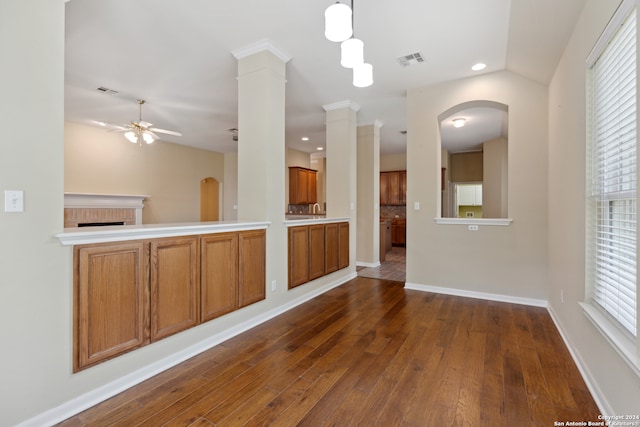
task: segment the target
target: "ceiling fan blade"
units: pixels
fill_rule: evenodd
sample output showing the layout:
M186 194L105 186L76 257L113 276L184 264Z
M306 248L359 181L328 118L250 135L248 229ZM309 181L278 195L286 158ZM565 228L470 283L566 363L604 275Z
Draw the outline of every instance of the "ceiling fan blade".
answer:
M157 128L149 128L149 130L160 133L162 133L175 136L181 136L183 135L179 132Z

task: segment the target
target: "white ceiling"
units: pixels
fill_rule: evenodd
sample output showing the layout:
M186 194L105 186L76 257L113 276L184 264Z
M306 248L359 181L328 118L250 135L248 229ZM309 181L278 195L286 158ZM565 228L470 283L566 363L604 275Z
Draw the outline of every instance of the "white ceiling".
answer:
M349 100L359 105L358 124L381 122L381 153L386 154L404 152L406 139L406 89L472 76L471 66L477 62L487 63L486 73L509 69L544 84L548 83L585 0L471 0L437 1L415 0L394 1L382 0L354 1L355 35L365 42L365 60L374 66L374 84L367 88L354 88L351 83L351 72L339 65L340 46L324 38L324 11L334 0L239 0L231 1L195 0L71 0L66 5L65 119L95 126L95 121L127 123L138 118L137 98L146 99L142 117L158 127L180 131L183 137L165 136L163 140L221 152L235 151L237 146L227 129L237 127L237 63L232 52L265 39L292 58L287 65L286 105L286 146L309 152L325 144L323 105ZM395 58L420 51L425 62L403 68ZM96 90L100 86L118 91L118 95L107 95ZM300 140L303 136L311 138L307 143Z

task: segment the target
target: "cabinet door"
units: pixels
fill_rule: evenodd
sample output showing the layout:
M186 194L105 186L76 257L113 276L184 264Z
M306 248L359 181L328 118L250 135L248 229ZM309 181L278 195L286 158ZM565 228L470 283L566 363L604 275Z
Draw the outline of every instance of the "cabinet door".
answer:
M148 318L149 308L147 250L148 246L141 242L84 246L75 246L74 254L74 372L132 350L149 342Z
M299 167L289 167L289 204L307 204L309 196L308 192L309 190L309 175L307 170Z
M339 269L341 269L349 266L349 223L345 222L343 223L339 223L339 230L338 234L339 242L339 256L338 265Z
M230 312L238 308L238 233L221 233L201 236L201 322L205 322Z
M400 172L388 172L388 205L400 205Z
M327 274L338 270L339 258L339 250L338 227L338 223L331 223L329 224L325 224L325 270Z
M398 245L400 246L405 245L406 237L406 219L393 219L391 228L392 234L392 241L393 245Z
M380 206L389 205L389 177L388 173L382 172L380 175Z
M309 226L309 279L312 280L325 275L325 228L323 224Z
M308 178L308 199L307 203L312 204L317 203L317 171L307 170Z
M199 291L199 262L197 236L151 240L150 246L150 278L151 300L151 340L155 341L189 328L198 324Z
M289 273L289 289L300 285L309 281L309 243L308 226L299 226L288 228L288 247L289 263L288 267Z
M407 178L406 171L400 171L399 174L399 204L402 205L406 205L406 188Z
M240 231L238 243L239 262L238 285L238 295L239 307L243 307L266 298L266 234L265 230Z

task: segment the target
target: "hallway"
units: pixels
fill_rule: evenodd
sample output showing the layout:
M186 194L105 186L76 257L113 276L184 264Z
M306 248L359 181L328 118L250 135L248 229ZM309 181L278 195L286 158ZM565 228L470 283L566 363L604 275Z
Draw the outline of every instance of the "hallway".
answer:
M390 280L402 282L405 282L406 272L406 247L393 246L391 250L386 253L385 260L379 267L357 267L357 275L361 277Z

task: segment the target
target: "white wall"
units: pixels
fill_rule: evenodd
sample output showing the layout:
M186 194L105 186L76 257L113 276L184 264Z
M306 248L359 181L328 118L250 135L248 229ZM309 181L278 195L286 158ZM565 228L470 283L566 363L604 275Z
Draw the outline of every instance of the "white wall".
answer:
M586 100L585 59L619 4L620 0L590 0L586 4L549 87L549 225L548 240L550 289L549 300L553 312L560 326L587 375L602 409L612 414L638 414L640 407L640 379L626 364L584 315L578 303L585 300L585 219L586 129L585 110ZM561 291L564 295L564 303L560 299Z
M504 71L408 91L407 188L407 232L407 283L546 301L548 292L547 263L547 172L547 92L546 87L508 71ZM438 116L455 105L474 100L488 100L506 104L509 108L509 166L508 211L513 223L509 226L480 226L479 231L469 231L467 225L438 225L434 220L440 211L440 189L441 157ZM413 210L414 202L420 202L421 210Z
M71 250L60 246L53 234L60 231L63 219L63 157L64 21L64 0L1 0L0 5L0 37L2 97L0 104L0 121L4 134L0 144L0 190L24 190L24 213L6 213L0 210L0 312L0 343L0 425L11 426L53 405L61 403L73 395L72 387L65 387L71 375Z

